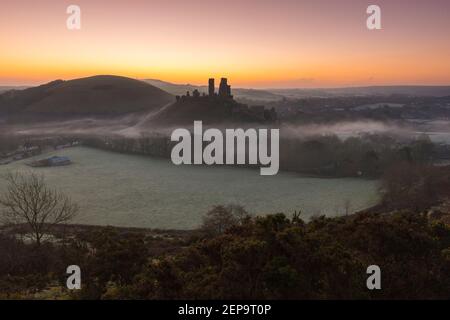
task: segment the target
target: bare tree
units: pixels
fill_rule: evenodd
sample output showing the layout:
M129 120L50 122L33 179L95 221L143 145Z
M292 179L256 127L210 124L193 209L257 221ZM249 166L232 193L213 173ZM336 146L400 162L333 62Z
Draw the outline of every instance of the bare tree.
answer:
M18 173L10 173L5 178L7 182L7 189L5 193L0 196L0 213L5 223L14 224L27 224L31 230L33 239L39 247L43 237L48 230L54 225L67 223L74 218L78 211L78 206L72 202L70 198L62 193L49 188L45 183L43 176L32 173L26 175Z
M212 208L206 215L203 219L203 223L201 229L210 234L215 235L221 234L231 227L242 224L249 216L248 212L240 205L231 204L226 206L221 205L217 205Z

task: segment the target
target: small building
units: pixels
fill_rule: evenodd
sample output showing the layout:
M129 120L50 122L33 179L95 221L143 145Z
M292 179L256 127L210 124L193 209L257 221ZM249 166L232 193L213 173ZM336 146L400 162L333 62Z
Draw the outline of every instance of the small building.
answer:
M29 163L30 166L35 167L43 167L62 166L69 165L73 162L67 157L63 156L52 156L52 157L35 161Z
M59 166L71 164L71 160L67 157L63 156L54 156L52 157L47 159L50 165L53 166Z

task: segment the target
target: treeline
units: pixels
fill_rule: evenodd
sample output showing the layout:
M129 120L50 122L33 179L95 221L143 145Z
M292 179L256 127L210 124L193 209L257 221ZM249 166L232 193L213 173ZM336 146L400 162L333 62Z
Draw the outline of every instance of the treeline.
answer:
M389 135L365 134L360 136L341 139L334 135L320 136L306 139L290 138L280 140L280 167L285 170L324 176L339 177L359 176L371 178L378 178L390 167L398 163L407 163L420 165L431 164L434 159L434 146L428 137L424 135L412 140L401 140Z
M438 151L436 147L426 135L407 140L381 134L368 134L342 139L334 135L312 136L302 137L285 134L281 130L280 145L280 166L281 170L328 177L357 177L378 178L390 167L398 163L406 162L414 164L429 164L433 162ZM0 133L0 155L15 150L22 145L38 146L42 149L71 141L80 141L83 145L116 152L154 156L170 158L172 149L177 142L170 141L170 137L164 134L151 134L138 137L126 137L118 135L104 136L81 135L77 136L43 137L24 136L20 137L5 133Z
M441 205L450 201L450 166L441 167L416 164L412 164L408 162L400 162L386 170L382 177L380 186L381 198L380 204L374 209L384 211L407 209L413 212L423 212L430 209L438 210Z
M118 136L86 136L82 137L83 145L100 149L123 153L138 154L170 158L171 150L175 143L170 141L170 137L160 134L154 134L150 135L143 135L140 137L127 137L116 135Z
M357 177L378 178L390 167L397 163L406 162L414 164L430 164L434 161L435 146L425 134L415 139L402 140L386 135L367 134L356 137L350 137L346 139L341 139L334 135L315 136L302 138L281 135L280 142L280 170L290 171L314 175L332 177ZM119 152L165 157L170 159L172 147L177 143L170 141L170 137L160 134L131 138L118 136L108 137L83 137L83 143L88 146Z

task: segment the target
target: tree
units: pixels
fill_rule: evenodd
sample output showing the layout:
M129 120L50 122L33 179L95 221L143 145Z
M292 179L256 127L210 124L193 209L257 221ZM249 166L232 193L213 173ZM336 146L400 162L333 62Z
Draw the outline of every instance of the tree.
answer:
M382 202L388 209L409 209L415 212L419 212L425 210L437 202L442 190L446 189L440 180L446 180L441 178L442 175L440 170L432 167L408 163L409 162L401 162L387 169L382 177L380 190L382 195Z
M240 224L248 218L249 216L247 212L244 207L237 205L229 205L225 206L221 205L217 205L212 208L206 215L203 219L202 230L212 235L216 235L220 234L224 232L228 229L232 227Z
M32 173L28 175L17 173L13 174L11 173L6 176L7 188L6 193L0 196L0 200L1 216L6 223L15 224L27 224L31 230L31 235L37 246L40 246L43 237L50 228L58 224L62 224L66 223L74 218L78 211L78 206L72 202L70 198L62 193L49 188L46 184L43 177Z

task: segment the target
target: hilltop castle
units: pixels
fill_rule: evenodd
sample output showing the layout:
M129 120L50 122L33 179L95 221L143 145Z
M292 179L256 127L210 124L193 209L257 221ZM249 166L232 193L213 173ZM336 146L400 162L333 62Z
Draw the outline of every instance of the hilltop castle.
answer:
M194 97L197 98L201 96L206 97L217 97L225 99L233 99L233 96L231 94L231 87L228 83L228 82L227 78L221 78L220 84L219 87L218 94L216 94L215 89L215 80L214 78L210 78L208 82L208 96L204 93L201 95L197 88L192 91L192 95L188 90L186 94L187 95L177 96L176 97L177 101L181 100L185 100L190 97Z
M263 106L259 105L248 106L247 104L243 104L236 101L231 93L231 87L228 83L228 78L221 78L218 90L216 94L215 81L214 77L208 80L208 88L207 92L200 93L199 89L194 89L191 94L188 90L186 95L176 96L177 103L193 103L205 105L205 104L219 106L228 110L234 118L246 121L269 122L273 122L277 120L277 116L275 108L267 109Z

